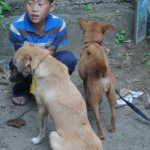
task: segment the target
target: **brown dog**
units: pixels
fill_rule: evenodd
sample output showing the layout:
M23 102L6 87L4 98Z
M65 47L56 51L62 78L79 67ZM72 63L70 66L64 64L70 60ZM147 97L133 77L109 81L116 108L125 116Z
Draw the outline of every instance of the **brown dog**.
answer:
M38 136L32 139L33 144L37 144L41 142L41 141L45 135L45 117L49 114L53 120L56 131L52 131L50 134L50 143L53 150L102 150L101 142L97 135L93 131L88 120L86 106L85 102L83 98L80 93L72 82L71 82L67 67L63 64L51 56L47 50L36 47L24 46L17 51L14 56L13 61L14 65L16 66L17 70L25 76L29 74L34 75L35 79L35 95L39 112L40 118L40 128Z
M85 44L81 51L79 63L78 68L79 66L79 74L83 80L83 83L85 91L87 104L88 105L90 104L96 118L96 121L98 129L98 134L101 139L105 138L104 137L104 133L100 119L99 110L99 104L102 100L102 97L105 92L111 108L112 115L111 119L111 123L109 127L109 132L114 132L115 130L115 103L116 99L115 88L115 78L109 66L106 54L104 48L101 46L103 39L104 34L106 30L115 28L111 25L105 25L102 23L95 21L90 21L83 19L82 18L79 22L80 27L83 31L83 36Z

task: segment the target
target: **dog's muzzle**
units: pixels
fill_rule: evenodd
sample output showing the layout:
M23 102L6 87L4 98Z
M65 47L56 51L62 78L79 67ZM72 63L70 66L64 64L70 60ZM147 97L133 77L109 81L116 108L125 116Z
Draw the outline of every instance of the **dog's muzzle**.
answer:
M13 68L10 72L10 74L9 78L10 82L16 82L20 81L24 79L24 76L20 73L18 72L16 67L14 65Z

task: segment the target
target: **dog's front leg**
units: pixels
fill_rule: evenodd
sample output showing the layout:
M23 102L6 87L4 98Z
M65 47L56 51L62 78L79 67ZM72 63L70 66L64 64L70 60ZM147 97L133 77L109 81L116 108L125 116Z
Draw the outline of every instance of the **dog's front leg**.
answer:
M38 108L40 120L40 127L38 136L31 139L31 142L34 144L39 144L45 136L45 131L47 118L46 120L47 116L47 114L45 110L45 108L39 106Z

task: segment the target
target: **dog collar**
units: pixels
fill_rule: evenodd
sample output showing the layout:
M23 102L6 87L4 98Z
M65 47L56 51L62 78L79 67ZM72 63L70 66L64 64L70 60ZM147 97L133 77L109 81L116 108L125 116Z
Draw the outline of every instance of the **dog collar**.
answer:
M96 43L100 45L101 47L103 43L103 41L99 41L93 42L95 41L91 42L85 42L85 44L92 43Z
M42 58L38 64L34 70L33 68L33 76L36 70L45 58L49 55L51 54L48 54L46 55Z

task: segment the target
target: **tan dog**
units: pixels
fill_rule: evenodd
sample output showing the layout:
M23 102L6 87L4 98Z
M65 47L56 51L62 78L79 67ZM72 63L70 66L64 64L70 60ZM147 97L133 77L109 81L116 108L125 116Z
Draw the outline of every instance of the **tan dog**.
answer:
M81 51L81 53L79 63L79 73L82 79L83 79L83 83L85 91L87 104L88 105L90 104L96 118L96 121L98 129L98 134L101 139L105 137L104 133L100 119L99 110L99 104L102 100L102 97L104 93L106 93L111 109L112 116L111 118L111 122L109 128L110 133L115 131L115 103L116 99L115 88L115 78L109 66L106 54L104 48L101 46L103 39L104 34L106 30L110 29L114 29L112 25L105 25L102 23L95 21L90 21L83 19L81 19L79 23L80 26L83 31L83 35L85 44Z
M88 120L87 115L86 105L84 100L80 93L72 82L71 82L67 67L63 64L51 56L47 50L35 47L24 46L17 51L14 56L13 62L19 72L25 76L31 74L35 76L35 95L39 112L40 118L40 128L38 136L32 139L33 144L38 144L42 140L45 135L45 123L44 125L46 115L49 114L53 120L56 131L52 131L50 134L50 143L53 150L102 150L101 142L97 135L93 131Z

